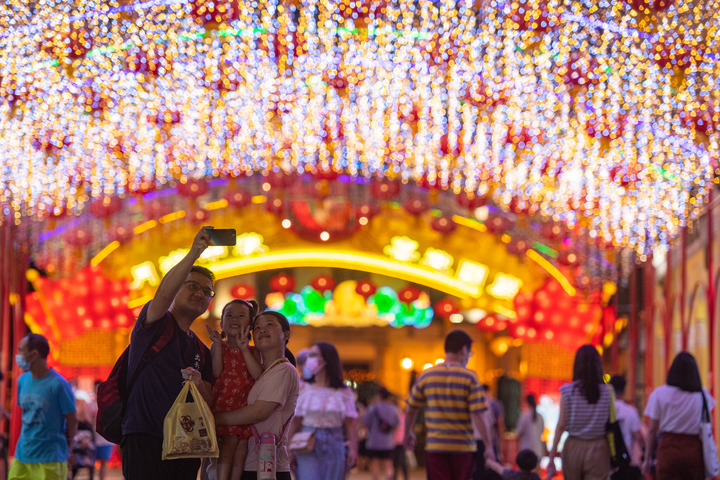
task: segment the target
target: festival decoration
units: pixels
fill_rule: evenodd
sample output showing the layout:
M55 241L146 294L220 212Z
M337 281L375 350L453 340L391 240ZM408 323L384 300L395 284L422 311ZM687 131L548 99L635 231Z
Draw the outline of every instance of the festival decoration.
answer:
M255 288L248 284L241 283L233 286L230 291L231 296L238 299L245 300L254 299L256 294Z
M285 294L292 291L295 287L295 279L290 275L286 273L282 273L275 276L270 280L269 285L273 291L278 292Z
M385 286L366 296L357 292L359 283L355 281L346 281L339 284L332 290L328 290L323 293L311 286L306 286L299 293L292 293L279 296L274 294L268 295L266 302L269 307L283 313L292 324L319 326L353 326L357 327L373 325L400 328L404 326L412 326L423 329L429 325L433 317L433 311L426 293L418 290L417 299L408 303L404 302L392 288Z
M234 0L173 2L90 2L36 4L11 0L12 19L0 40L0 89L6 105L0 111L0 129L14 134L4 144L4 167L0 174L1 221L44 221L40 206L49 198L80 216L95 196L120 196L173 186L193 178L220 178L232 172L300 175L324 170L368 180L420 184L429 177L439 190L477 195L506 213L513 197L524 212L587 230L591 239L602 237L643 254L665 245L703 209L718 152L716 112L720 111L720 65L715 37L718 26L718 0L698 3L689 0L564 3L528 0L501 7L491 2L419 4L413 1L320 3L294 0L279 5L264 0L248 11ZM120 157L106 147L117 134L125 141ZM89 84L94 92L77 93Z

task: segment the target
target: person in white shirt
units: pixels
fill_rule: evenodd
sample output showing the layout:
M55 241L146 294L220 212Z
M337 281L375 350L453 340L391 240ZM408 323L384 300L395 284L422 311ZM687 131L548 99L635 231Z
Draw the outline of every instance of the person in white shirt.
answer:
M613 375L609 382L614 388L616 396L615 407L616 405L617 420L619 424L625 445L631 457L631 466L621 468L611 476L612 480L640 480L642 477L640 469L640 459L642 450L645 444L642 432L642 424L638 413L636 407L625 402L623 398L625 393L626 383L625 377L621 375Z
M656 434L662 433L656 452L657 463L654 478L660 480L704 480L705 474L702 443L699 435L703 402L707 405L708 412L712 411L715 401L707 390L703 388L696 361L689 352L681 352L675 357L667 375L666 384L658 387L651 393L644 413L649 419L646 442L648 452L652 452L656 442ZM647 476L651 475L652 463L651 455L647 455L643 464L642 471Z
M535 395L527 394L526 399L528 410L522 413L517 423L516 431L518 438L518 451L529 450L535 453L538 459L542 458L546 453L546 447L543 443L542 437L544 430L544 420L541 414L537 412L537 403Z

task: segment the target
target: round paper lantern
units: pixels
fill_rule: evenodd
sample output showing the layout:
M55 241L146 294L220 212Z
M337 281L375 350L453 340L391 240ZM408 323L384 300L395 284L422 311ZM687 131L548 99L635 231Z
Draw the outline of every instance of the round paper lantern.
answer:
M165 215L171 213L171 208L163 201L159 199L153 199L146 202L144 202L142 208L144 216L148 219L156 219Z
M276 215L282 215L285 211L285 203L282 199L278 198L270 199L266 202L266 209L267 211Z
M125 58L124 69L136 74L140 74L147 78L154 78L167 73L172 69L172 60L163 46L151 47L135 47L128 50Z
M83 248L88 246L92 243L93 239L93 234L89 231L85 229L81 228L75 228L67 232L65 236L66 241L71 245L75 247Z
M196 199L201 196L207 193L209 189L208 183L203 179L191 179L193 178L187 180L187 182L179 183L177 187L178 194L185 198L192 199Z
M94 217L102 219L108 218L121 210L123 206L122 200L117 197L107 197L107 196L92 201L90 204L90 212Z
M470 210L474 210L478 208L482 207L486 205L486 199L484 196L478 195L474 193L469 193L463 190L456 196L456 200L459 205Z
M443 234L447 234L451 233L456 230L457 224L453 221L451 217L445 216L435 217L431 223L431 227L436 231Z
M599 65L596 59L589 56L576 50L570 53L570 56L566 64L560 68L558 72L563 83L571 88L585 88L592 84L598 83L602 78L602 74L599 70Z
M375 284L369 280L361 280L358 281L355 289L356 293L360 295L367 301L369 297L375 294L377 290L377 288Z
M408 198L403 204L403 208L410 214L415 216L419 216L428 211L430 207L430 205L427 200L418 198Z
M552 30L557 26L557 17L550 13L549 5L547 1L540 1L536 7L530 1L526 0L515 3L513 3L514 7L509 17L512 27L523 32L528 31L542 34Z
M226 28L231 22L237 20L240 16L241 10L238 0L190 0L190 15L196 23L202 26L207 30L216 30L220 28Z
M567 235L567 228L564 223L556 222L543 222L540 227L541 235L548 240L555 241L562 239Z
M328 291L332 291L335 287L335 280L331 276L322 274L314 278L309 284L317 291L321 293Z
M492 215L486 220L485 225L488 231L489 232L496 235L501 235L512 228L512 222L508 219L503 216L499 215Z
M200 225L209 223L210 213L206 210L199 208L195 208L197 209L192 209L188 211L186 217L189 222L195 225Z
M530 241L522 239L512 239L506 246L506 250L510 253L514 255L525 255L526 251L530 249L531 245Z
M371 193L375 198L382 200L389 200L395 197L400 192L401 186L399 182L387 179L388 178L383 178L373 182L370 187Z
M281 273L271 278L269 285L272 291L278 292L284 294L291 292L295 287L295 279L291 276L285 273Z
M125 242L131 239L134 235L133 229L122 225L116 225L111 229L110 237L113 241L117 241L121 243Z
M435 304L435 313L439 316L444 319L448 319L451 315L460 313L460 309L456 301L450 297L446 297Z
M377 215L380 211L380 206L375 203L369 203L360 205L355 208L356 218L360 219L362 218L369 219Z
M580 254L574 249L563 250L563 251L559 252L558 257L558 262L563 265L568 266L578 266L581 262Z
M419 299L422 292L417 287L411 286L406 286L398 292L398 297L401 302L409 304Z
M256 293L254 287L248 284L241 283L233 286L230 291L231 297L243 300L248 300L256 297Z
M282 171L269 171L265 176L264 181L272 188L285 188L291 186L295 182L296 178L294 175L286 173Z
M250 204L252 200L252 196L247 192L243 191L235 190L237 191L229 191L224 194L224 198L228 203L228 205L234 208L242 208Z

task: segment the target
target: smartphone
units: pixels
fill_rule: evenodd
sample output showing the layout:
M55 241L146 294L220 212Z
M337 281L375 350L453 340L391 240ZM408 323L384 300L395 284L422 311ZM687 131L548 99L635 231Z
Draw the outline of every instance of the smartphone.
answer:
M209 245L214 246L236 246L236 229L226 229L206 228L207 233L208 232L210 239Z

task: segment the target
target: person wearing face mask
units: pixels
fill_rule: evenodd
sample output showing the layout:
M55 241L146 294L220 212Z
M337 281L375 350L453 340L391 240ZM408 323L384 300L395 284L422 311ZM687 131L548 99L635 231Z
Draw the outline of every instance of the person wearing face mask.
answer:
M17 380L17 402L22 411L22 427L15 454L8 476L12 480L30 479L67 480L68 466L74 461L69 452L69 447L76 433L77 421L74 397L70 384L59 374L48 366L49 344L44 336L32 333L25 336L19 344L16 362L19 368L25 372Z
M426 452L427 478L431 480L449 480L470 478L474 470L476 443L472 427L476 428L484 445L491 445L488 430L482 414L487 408L484 392L475 372L465 367L472 353L472 338L463 330L452 330L445 338L445 361L422 372L418 377L407 400L408 408L405 425L405 449L414 450L416 440L413 428L421 408L425 408L425 421L428 433L425 448ZM485 459L496 460L492 448L485 449Z
M315 444L312 452L290 456L292 462L297 464L297 480L340 480L344 478L346 467L351 468L355 466L358 454L358 443L356 422L358 415L352 390L345 385L339 356L334 346L328 343L320 342L311 347L304 366L304 374L308 383L298 398L295 414L289 433L290 437L299 430L314 432Z
M306 381L312 377L312 375L305 365L310 349L303 349L298 352L296 357L297 367L298 372L300 379L300 394L306 386Z

